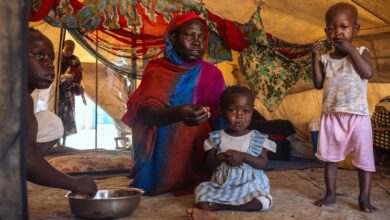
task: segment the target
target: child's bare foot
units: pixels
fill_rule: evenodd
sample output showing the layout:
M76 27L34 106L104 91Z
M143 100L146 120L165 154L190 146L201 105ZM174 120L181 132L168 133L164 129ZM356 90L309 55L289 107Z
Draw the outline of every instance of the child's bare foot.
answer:
M325 197L313 203L315 204L315 205L320 207L323 206L327 206L333 204L337 203L336 202L336 197L337 196L327 195Z
M215 212L207 210L204 210L196 208L190 208L186 210L187 218L190 220L216 220L216 216Z
M361 211L369 213L377 212L379 209L371 204L370 200L368 199L363 199L359 198L359 206Z

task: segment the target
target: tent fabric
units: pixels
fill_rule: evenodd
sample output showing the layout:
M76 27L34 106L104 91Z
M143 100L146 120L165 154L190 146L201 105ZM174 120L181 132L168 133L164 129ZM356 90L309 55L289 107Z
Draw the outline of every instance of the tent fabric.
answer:
M239 53L239 61L241 71L245 77L247 82L256 95L256 98L261 101L265 108L271 112L276 110L281 102L298 80L311 81L310 57L308 45L298 45L285 42L271 35L264 32L259 8L243 29L249 32L244 32L246 36L250 36L249 40L251 43L248 47Z
M54 4L54 0L48 0L44 2L46 4L41 4L44 3L40 0L34 0L32 1L31 2L30 16L29 19L31 21L39 21L43 19L49 12L50 11Z
M305 53L304 46L324 37L324 23L323 16L329 6L342 0L312 1L296 0L264 0L261 6L261 19L263 26L253 31L254 27L247 26L239 26L245 34L246 39L250 41L261 33L262 37L256 39L257 43L267 48L271 47L280 58L291 61L298 57L303 58ZM343 0L357 6L362 30L356 39L356 43L367 47L371 51L372 59L375 69L375 73L368 86L369 103L371 113L375 104L383 97L389 95L390 69L389 60L390 51L389 46L390 26L379 17L387 17L390 5L381 0L373 1ZM308 140L310 136L307 125L314 117L318 117L320 113L321 97L321 91L314 90L311 82L301 77L288 91L287 95L276 100L281 101L279 105L270 105L275 111L271 112L263 106L264 94L256 97L256 108L268 119L285 119L291 121L299 134ZM232 0L202 0L206 9L225 19L242 23L249 21L258 4L257 0L240 1ZM225 76L230 74L234 75L233 79L226 79L227 84L251 84L252 88L258 89L254 80L249 83L247 74L244 69L239 70L237 60L233 51L233 62L224 62L218 64ZM134 69L134 60L127 58L135 55L127 53L116 59L113 63L132 73L138 71L141 77L141 72L147 61L142 59L137 61ZM106 93L107 85L99 84L99 96ZM293 48L295 53L282 53L283 47ZM218 55L212 62L217 62L223 60ZM230 51L225 50L223 56L229 56ZM96 45L90 42L91 49L95 50ZM286 40L295 44L289 44L277 39ZM92 82L89 89L94 90L94 86ZM91 72L94 72L94 63L91 67ZM362 7L353 2L366 5ZM108 101L113 99L107 95ZM99 37L105 37L98 32ZM98 52L104 51L99 47ZM223 45L224 41L217 41ZM216 44L211 42L210 47ZM119 113L125 108L121 107ZM270 35L265 34L265 29ZM99 97L99 102L104 99ZM99 80L105 78L99 76Z
M340 0L313 1L300 0L265 0L262 6L262 17L265 29L270 33L280 38L291 42L303 44L311 43L321 39L325 39L324 29L325 25L324 16L327 9L332 5L342 1ZM387 0L377 0L373 1L361 0L342 0L353 5L357 8L359 16L359 21L361 28L359 35L364 36L390 32L390 25L388 17L389 17L390 5Z
M120 73L140 78L140 71L136 72L134 67L129 67L130 64L134 65L133 60L142 60L146 62L152 58L162 55L164 45L163 36L168 24L173 17L189 12L197 12L206 20L211 30L209 51L208 55L210 62L219 62L223 60L231 60L231 49L236 50L241 50L249 44L245 39L235 23L229 20L223 19L208 11L203 4L195 1L187 0L177 0L173 1L167 0L151 1L141 0L103 1L84 3L77 0L61 0L56 2L54 9L44 19L53 26L67 28L77 41L95 55L105 64ZM118 64L129 64L122 67ZM94 48L95 52L90 49Z
M56 10L48 15L45 20L53 25L68 28L73 37L85 48L107 66L119 73L138 79L142 77L142 71L140 71L151 58L161 56L164 45L162 37L169 21L174 17L182 13L195 10L205 18L210 26L209 60L214 58L214 62L225 60L231 60L231 54L230 49L241 51L240 56L240 66L249 84L268 111L275 111L283 99L291 90L298 81L311 83L310 68L309 45L290 44L264 32L259 8L248 23L241 25L213 14L201 2L180 0L174 1L157 1L152 3L148 1L128 1L114 2L100 1L96 3L84 4L76 0L61 0L56 6Z
M216 14L225 19L238 22L238 23L243 24L247 23L251 19L252 15L256 12L258 6L263 3L263 0L247 0L243 1L231 0L195 0L203 3L208 10Z

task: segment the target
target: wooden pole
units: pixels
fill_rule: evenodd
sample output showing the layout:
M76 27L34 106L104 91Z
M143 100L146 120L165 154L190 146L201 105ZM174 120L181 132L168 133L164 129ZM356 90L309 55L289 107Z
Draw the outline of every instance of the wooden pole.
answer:
M98 40L99 42L98 35L98 30L96 29L96 39L95 50L96 48L95 55L96 58L95 63L95 101L95 151L98 147L98 99L99 101L98 96L98 58L99 54L98 53Z
M0 219L28 219L26 192L25 185L24 144L26 124L25 115L25 99L27 92L26 80L27 72L27 56L28 16L30 5L29 1L19 0L13 1L0 1L0 86L0 119L1 123L0 130Z

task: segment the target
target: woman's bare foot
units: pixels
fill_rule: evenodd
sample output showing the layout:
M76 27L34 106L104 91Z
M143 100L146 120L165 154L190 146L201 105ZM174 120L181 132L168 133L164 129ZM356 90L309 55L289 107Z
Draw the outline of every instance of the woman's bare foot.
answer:
M369 199L365 199L359 198L359 206L361 211L369 213L377 212L379 209L371 204L370 200Z
M337 196L327 195L325 197L313 203L315 204L315 205L320 207L323 206L327 206L333 204L337 203L336 202L336 197Z
M187 218L190 220L216 220L216 216L215 212L207 210L204 210L196 208L189 208L186 210Z

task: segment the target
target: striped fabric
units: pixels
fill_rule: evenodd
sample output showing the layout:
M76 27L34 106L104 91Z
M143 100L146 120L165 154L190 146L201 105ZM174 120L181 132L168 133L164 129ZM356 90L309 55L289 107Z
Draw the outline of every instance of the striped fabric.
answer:
M201 183L195 190L196 203L203 202L209 202L232 205L241 205L249 202L259 196L266 196L271 202L270 188L269 181L263 170L256 169L248 164L244 164L239 167L232 167L223 162L215 169L210 181ZM263 149L262 145L266 142L267 136L257 131L252 131L252 135L247 136L251 138L247 153L248 153L254 156L259 156ZM214 148L218 150L218 154L221 150L220 145L222 136L221 135L222 130L219 131L211 132L209 141L213 143Z

